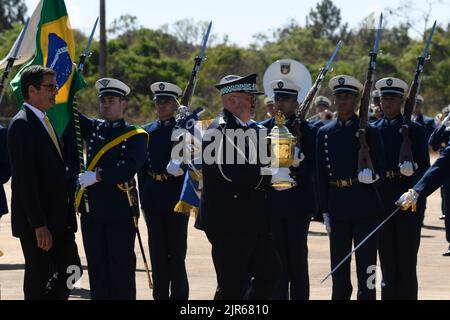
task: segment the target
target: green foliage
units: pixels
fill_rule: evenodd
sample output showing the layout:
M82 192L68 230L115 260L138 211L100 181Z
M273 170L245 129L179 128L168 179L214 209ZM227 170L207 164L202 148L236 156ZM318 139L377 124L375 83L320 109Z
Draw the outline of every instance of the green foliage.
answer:
M0 32L13 28L15 23L24 23L26 19L24 19L27 9L24 0L0 0Z
M369 60L368 56L373 45L378 17L373 15L364 18L362 23L353 30L348 30L347 25L341 23L340 10L328 0L323 0L310 13L307 26L300 26L296 21L291 21L271 34L260 34L256 36L254 43L245 48L229 44L226 38L220 43L212 37L206 52L208 58L202 65L200 72L192 107L205 106L207 110L203 117L207 119L218 114L221 109L221 98L214 86L225 75L259 73L260 88L262 88L262 77L267 67L277 59L288 58L297 60L305 64L314 79L331 54L338 40L344 40L344 45L337 58L329 77L341 74L350 74L364 81ZM119 78L132 88L127 115L128 120L139 125L154 119L155 114L149 85L157 81L171 81L182 88L186 86L207 23L183 20L171 26L164 26L157 30L151 30L138 25L135 17L125 16L113 23L108 43L108 56L107 60L108 76ZM423 52L424 44L422 39L414 39L408 36L408 24L401 24L395 27L383 30L376 74L377 79L388 76L399 77L410 83L413 77L418 56ZM431 49L431 60L426 62L421 89L421 94L426 98L427 113L433 115L450 102L450 27L446 26L437 28ZM90 115L96 116L98 112L98 100L94 85L98 78L99 50L99 43L95 41L91 48L92 54L87 61L83 74L88 84L87 88L77 94L81 110ZM11 29L0 32L0 53L2 57L6 55L20 31L21 25L17 24ZM1 107L1 116L12 116L16 110L15 101L9 89ZM76 30L77 55L84 51L87 41L87 36ZM327 83L323 84L322 94L330 95ZM259 120L265 115L261 107L258 112Z

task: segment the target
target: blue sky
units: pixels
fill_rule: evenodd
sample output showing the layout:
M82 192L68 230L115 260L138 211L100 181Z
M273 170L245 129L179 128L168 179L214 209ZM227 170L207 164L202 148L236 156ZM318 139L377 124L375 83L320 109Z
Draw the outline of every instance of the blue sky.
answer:
M271 0L248 1L242 0L227 0L223 1L205 0L127 0L106 0L108 25L116 18L124 14L130 14L138 17L138 24L151 28L157 28L165 24L170 24L175 21L187 18L197 21L213 21L213 33L220 38L227 34L231 42L244 46L252 42L252 36L261 32L268 32L284 25L293 18L301 24L305 24L305 17L318 1L314 0L285 0L281 1ZM349 23L350 27L355 27L368 15L373 12L386 12L388 8L396 8L407 1L403 0L358 0L334 0L335 4L341 9L343 20ZM99 0L65 0L73 27L89 33L95 19L98 15L99 7ZM427 11L428 7L427 2L433 2L431 20L437 19L442 25L450 22L450 0L410 0L414 7ZM417 19L417 29L422 30L424 25L421 12L412 10L410 16ZM25 0L31 14L39 0ZM398 18L390 17L390 25L397 24ZM412 36L418 35L411 31Z

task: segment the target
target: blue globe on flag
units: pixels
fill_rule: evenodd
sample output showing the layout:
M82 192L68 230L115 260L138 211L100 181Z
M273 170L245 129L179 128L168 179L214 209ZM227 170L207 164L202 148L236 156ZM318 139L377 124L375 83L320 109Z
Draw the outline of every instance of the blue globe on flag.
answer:
M72 73L73 64L70 56L68 46L66 42L54 33L49 33L49 39L47 65L45 65L53 70L57 73L56 80L59 88L62 88L69 78Z

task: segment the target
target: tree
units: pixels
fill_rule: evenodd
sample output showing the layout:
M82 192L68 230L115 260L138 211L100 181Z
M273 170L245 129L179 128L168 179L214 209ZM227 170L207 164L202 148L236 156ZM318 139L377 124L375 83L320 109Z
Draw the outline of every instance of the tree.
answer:
M323 37L334 40L336 34L338 30L341 26L341 10L337 7L334 4L331 0L323 0L317 4L315 9L311 9L310 13L306 18L306 25L313 30L313 35L316 37ZM343 28L347 29L346 24Z
M5 30L12 29L14 23L19 23L23 24L26 20L24 18L27 11L27 8L23 0L0 0L0 32Z
M130 32L135 31L139 29L139 26L138 21L136 16L125 14L116 19L111 23L110 28L106 31L112 35L121 34Z

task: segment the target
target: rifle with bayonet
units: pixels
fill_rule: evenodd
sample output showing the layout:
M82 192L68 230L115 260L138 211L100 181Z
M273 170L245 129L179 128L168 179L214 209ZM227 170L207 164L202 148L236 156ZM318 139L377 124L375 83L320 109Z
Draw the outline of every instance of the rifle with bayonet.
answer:
M20 48L21 48L24 37L27 31L30 19L28 18L18 39L17 44L13 53L7 60L8 61L0 81L0 105L2 101L5 93L5 89L7 82L7 80L16 60L19 59Z
M178 109L178 113L176 117L177 123L185 119L189 114L189 109L192 97L193 97L200 67L204 60L206 48L210 34L212 26L212 22L210 22L207 29L205 34L203 40L199 55L195 58L194 65L193 69L189 78L188 83L186 87L180 102L181 105Z
M409 128L411 124L412 120L412 115L414 111L416 103L417 96L419 92L420 82L420 77L424 69L424 65L425 61L430 59L429 54L429 50L437 22L435 21L429 36L423 53L418 59L417 65L413 82L410 88L409 93L404 106L404 123L402 127L402 135L403 139L400 151L399 158L399 163L400 165L406 162L410 162L414 165L414 161L412 153L412 143L409 134Z
M383 14L381 14L377 31L374 48L372 52L370 52L370 60L363 92L360 104L359 113L359 126L358 135L360 146L358 158L358 172L362 172L363 170L368 169L375 175L370 155L370 149L367 143L366 131L368 126L370 100L374 79L374 74L376 67L377 58L381 35L383 20Z
M321 68L318 76L316 79L314 84L307 94L304 100L299 107L296 112L296 120L294 128L295 129L295 133L297 137L297 147L301 149L301 133L300 126L302 121L304 121L313 102L316 95L319 91L321 87L322 82L323 82L335 59L338 53L342 46L342 41L339 41L334 50L332 55L327 63L325 67Z

